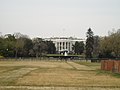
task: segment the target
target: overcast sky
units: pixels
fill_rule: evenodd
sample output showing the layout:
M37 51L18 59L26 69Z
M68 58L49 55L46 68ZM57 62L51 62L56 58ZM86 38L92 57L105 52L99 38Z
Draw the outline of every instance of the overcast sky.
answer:
M73 36L83 38L87 37L85 36L86 32L89 27L92 28L93 31L95 35L99 35L102 36L107 35L109 30L115 29L116 30L120 28L120 0L0 0L0 32L2 32L2 34L6 34L10 33L12 34L15 32L19 32L23 34L26 34L33 38L38 36L41 37L63 36Z

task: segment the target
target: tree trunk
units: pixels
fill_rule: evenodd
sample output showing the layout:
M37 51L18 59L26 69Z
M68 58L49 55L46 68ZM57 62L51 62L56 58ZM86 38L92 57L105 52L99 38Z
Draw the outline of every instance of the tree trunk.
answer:
M15 55L16 60L17 58L18 50L16 48L15 52L16 50Z

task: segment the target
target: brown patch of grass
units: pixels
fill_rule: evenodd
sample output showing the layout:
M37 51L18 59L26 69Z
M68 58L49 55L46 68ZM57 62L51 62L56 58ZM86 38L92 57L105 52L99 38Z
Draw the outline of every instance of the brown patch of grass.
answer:
M82 86L120 86L120 82L119 81L120 79L118 79L114 77L112 77L108 75L107 76L105 75L96 75L96 72L92 71L84 71L68 70L59 68L55 68L53 69L39 69L36 71L30 73L29 75L22 78L18 80L17 84L20 85L41 86L73 86L77 87Z
M77 63L69 61L68 62L60 61L0 61L0 67L2 67L2 69L0 69L0 85L7 85L24 86L41 86L63 87L120 87L120 78L117 78L110 75L102 74L97 74L96 70L99 68L100 68L100 64L85 63ZM12 70L5 67L14 68ZM13 83L10 82L12 81ZM94 67L95 65L95 69ZM67 90L69 90L68 88ZM87 90L86 88L85 90ZM8 72L5 72L6 71Z

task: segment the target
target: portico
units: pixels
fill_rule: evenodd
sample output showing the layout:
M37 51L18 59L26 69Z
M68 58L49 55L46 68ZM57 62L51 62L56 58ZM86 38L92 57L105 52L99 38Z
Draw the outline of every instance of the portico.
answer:
M50 38L47 38L44 40L53 41L54 45L55 43L56 50L58 53L62 51L68 50L67 51L69 52L67 53L73 52L73 49L72 48L76 41L80 42L81 41L85 42L84 41L86 40L77 38L69 37L54 37Z

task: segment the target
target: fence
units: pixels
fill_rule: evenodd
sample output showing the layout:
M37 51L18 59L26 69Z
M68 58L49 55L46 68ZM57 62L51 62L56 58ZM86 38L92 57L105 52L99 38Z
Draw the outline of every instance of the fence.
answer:
M101 68L102 70L111 71L116 73L120 73L120 60L102 60L101 63Z

